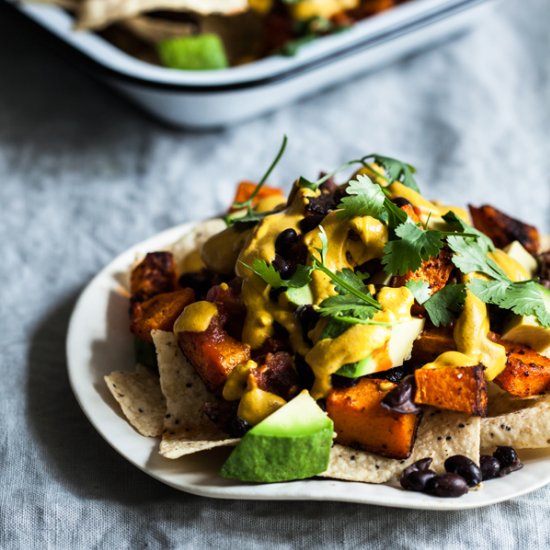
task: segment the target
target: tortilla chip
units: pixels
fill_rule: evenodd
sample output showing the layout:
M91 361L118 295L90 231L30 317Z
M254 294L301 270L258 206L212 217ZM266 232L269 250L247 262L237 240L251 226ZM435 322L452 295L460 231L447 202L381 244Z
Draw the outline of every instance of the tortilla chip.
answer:
M190 35L195 32L195 25L178 21L173 21L166 19L162 19L143 16L137 16L120 22L121 26L142 40L152 44L156 44L167 39Z
M493 417L483 418L481 422L481 449L491 449L500 445L511 446L517 449L530 449L550 447L550 394L535 400L523 400L523 408Z
M164 398L161 391L159 379L155 374L145 367L138 365L135 372L124 372L116 371L104 377L107 386L118 403L129 423L142 435L152 437L160 436L163 430L163 423L166 407Z
M480 419L460 413L428 409L421 420L416 441L411 456L405 460L401 460L386 458L367 452L345 447L337 444L332 448L329 467L320 477L374 483L384 483L390 481L396 481L403 469L412 463L422 458L432 457L433 462L430 467L439 473L444 471L444 463L445 459L456 454L462 454L479 463L480 447Z
M76 25L78 29L101 29L114 22L132 17L146 12L166 10L185 11L203 15L217 13L229 15L248 10L248 0L84 0L80 8Z
M216 399L207 389L193 367L185 357L179 348L176 337L172 333L160 331L153 331L152 335L156 348L159 368L161 389L166 399L166 413L164 417L164 426L160 448L160 454L171 459L220 446L227 446L236 444L239 439L231 439L214 425L204 412L203 408L205 403Z
M195 271L205 266L199 258L200 250L203 244L212 236L220 232L226 228L225 222L219 218L214 218L197 224L193 229L185 234L176 242L166 249L173 254L177 272L182 273L191 271ZM199 266L194 265L197 261L201 262Z

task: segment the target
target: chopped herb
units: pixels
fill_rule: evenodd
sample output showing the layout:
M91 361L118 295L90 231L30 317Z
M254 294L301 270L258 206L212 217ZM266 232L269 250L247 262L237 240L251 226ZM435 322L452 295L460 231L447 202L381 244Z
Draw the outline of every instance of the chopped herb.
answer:
M340 210L339 214L343 218L350 218L358 216L371 216L380 219L386 215L385 201L385 197L384 193L379 185L373 183L371 179L365 175L358 175L355 179L351 181L346 189L347 196L342 199L338 206Z
M397 181L419 193L420 191L413 174L416 173L416 169L411 165L390 157L388 157L376 154L372 154L371 156L375 162L383 167L385 172L386 180L390 183Z
M422 305L430 298L431 294L431 290L429 285L426 281L414 280L408 280L405 285L411 292L418 303Z
M407 221L396 228L395 233L398 238L394 240L390 240L384 247L384 256L382 260L385 271L389 274L403 275L411 271L415 271L420 268L422 261L438 255L443 245L443 240L444 234L439 231L424 229L415 224L412 220L408 219Z
M270 264L263 260L257 259L252 262L252 265L248 265L243 262L241 264L250 269L268 284L274 288L299 288L303 287L309 283L311 279L310 274L312 268L302 265L298 265L293 275L288 279L282 279L278 271Z
M424 304L425 309L429 316L431 321L436 327L442 326L447 326L451 324L462 310L464 304L465 294L465 284L448 284L432 295Z
M271 213L262 213L260 218L258 213L254 212L252 205L254 200L278 163L283 155L289 138L284 134L282 143L276 156L256 186L254 190L246 201L238 202L233 203L231 208L238 211L229 214L224 218L227 225L231 225L238 222L242 223L255 222ZM238 210L245 209L246 211L244 215Z

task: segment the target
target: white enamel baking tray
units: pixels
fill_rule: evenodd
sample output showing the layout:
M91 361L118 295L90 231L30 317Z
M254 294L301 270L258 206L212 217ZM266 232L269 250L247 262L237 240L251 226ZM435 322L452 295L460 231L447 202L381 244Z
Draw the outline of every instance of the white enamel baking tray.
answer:
M243 66L216 71L179 71L151 65L129 56L96 34L89 32L73 32L73 18L58 7L18 3L13 0L0 0L0 14L18 19L18 24L29 26L72 62L100 79L157 118L172 125L205 128L228 125L264 113L365 72L421 49L460 34L487 15L497 0L413 0L358 23L348 31L319 39L305 46L294 57L274 56Z

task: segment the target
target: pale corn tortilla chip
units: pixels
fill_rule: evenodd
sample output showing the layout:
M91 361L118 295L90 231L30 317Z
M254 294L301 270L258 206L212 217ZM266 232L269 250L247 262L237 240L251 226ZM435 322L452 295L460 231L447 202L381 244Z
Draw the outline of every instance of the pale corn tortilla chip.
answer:
M142 435L152 437L160 436L163 430L166 405L161 390L158 376L145 367L138 365L135 372L124 372L116 371L104 377L106 383L110 391L120 406L129 423Z
M167 39L191 35L195 30L195 26L191 24L185 23L178 21L172 21L165 19L160 19L143 16L137 16L120 22L120 25L144 41L155 44Z
M214 218L202 222L197 225L169 247L168 246L167 251L172 252L178 273L193 270L189 264L193 264L195 260L189 256L197 254L202 246L209 238L225 229L227 224L220 218Z
M462 454L479 463L480 447L480 419L459 413L427 409L424 414L419 427L416 441L411 456L405 460L385 458L368 452L356 450L336 444L332 449L329 467L320 477L372 483L383 483L396 480L403 469L417 460L427 457L432 457L433 461L430 467L437 472L443 472L445 459L456 454Z
M81 5L76 25L78 29L101 29L114 22L126 19L144 13L152 11L168 10L187 11L203 15L215 13L230 15L248 10L248 0L84 0Z
M187 360L179 348L176 337L172 333L153 330L152 334L156 349L159 368L161 388L166 400L166 413L164 419L164 426L160 448L160 454L168 458L174 459L184 455L220 446L237 444L238 439L231 439L214 425L203 411L204 404L209 401L214 401L215 397L209 392L191 364Z
M550 394L535 400L523 401L524 407L501 415L481 419L481 449L491 449L500 445L511 446L517 449L530 449L550 447Z

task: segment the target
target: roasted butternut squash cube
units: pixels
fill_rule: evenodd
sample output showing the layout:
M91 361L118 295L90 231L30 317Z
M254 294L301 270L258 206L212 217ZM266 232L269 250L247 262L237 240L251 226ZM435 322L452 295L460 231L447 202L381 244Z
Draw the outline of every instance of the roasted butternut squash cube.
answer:
M334 421L334 428L337 434L336 441L341 444L368 451L385 457L401 459L407 458L412 450L420 417L420 414L402 414L390 411L382 406L381 402L388 392L395 388L396 384L383 380L362 378L358 384L350 388L332 389L328 395L326 404L328 416Z
M216 315L205 332L178 332L178 342L181 349L209 390L214 394L221 395L225 383L230 372L238 365L250 359L250 346L246 345L232 337L223 329L223 316Z
M145 258L132 270L130 278L130 290L132 302L141 301L145 301L158 294L170 292L176 290L176 275L174 258L171 252L154 252L147 254Z
M523 245L526 250L532 254L537 254L540 246L540 235L536 227L511 217L492 206L488 205L483 205L479 207L468 205L474 226L491 238L497 248L503 248L517 240Z
M233 202L235 203L244 202L249 199L256 188L257 184L249 181L241 181L238 185ZM264 185L263 186L253 200L252 205L253 207L257 205L260 200L270 197L284 197L284 193L281 188Z
M454 266L451 259L452 255L450 251L446 249L442 249L437 256L423 261L419 270L409 272L402 276L395 277L394 282L395 286L403 286L409 281L423 281L428 283L432 294L442 289L447 283Z
M550 391L550 359L538 353L531 348L525 345L515 343L497 338L498 343L504 346L506 350L507 360L505 368L494 380L497 385L514 397L525 398L541 394Z
M132 302L130 308L130 329L140 340L152 342L151 331L156 330L171 331L176 320L185 307L195 300L194 290L188 288L177 291L159 294L143 302Z
M429 328L424 330L419 338L413 343L412 360L415 364L422 365L431 362L444 352L450 351L456 349L452 330L448 328L443 327L439 328Z
M414 400L416 404L432 406L441 409L462 412L477 416L486 416L488 403L487 387L483 365L472 366L429 368L422 368L415 371L416 392Z

